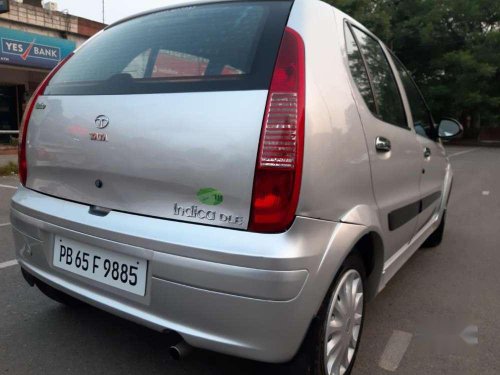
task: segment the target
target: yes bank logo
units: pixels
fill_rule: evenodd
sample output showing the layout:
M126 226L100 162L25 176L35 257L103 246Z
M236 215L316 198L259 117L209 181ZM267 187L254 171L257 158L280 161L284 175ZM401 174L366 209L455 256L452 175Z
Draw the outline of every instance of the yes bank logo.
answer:
M59 62L61 59L61 53L60 49L56 47L48 46L37 44L35 40L31 42L27 42L3 38L2 39L2 52L8 54L16 55L25 61L31 58L40 58Z

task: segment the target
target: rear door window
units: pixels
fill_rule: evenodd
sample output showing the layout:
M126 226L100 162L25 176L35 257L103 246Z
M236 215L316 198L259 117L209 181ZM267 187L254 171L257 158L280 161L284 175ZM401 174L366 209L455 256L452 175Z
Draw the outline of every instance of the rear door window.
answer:
M416 133L424 137L432 139L436 137L432 116L423 98L419 89L412 78L409 72L399 60L399 59L393 56L393 60L397 68L409 102L412 114L414 126Z
M409 129L402 100L394 74L387 58L379 42L368 34L355 27L352 27L354 35L367 67L376 104L377 110L374 114L383 121L396 126Z
M291 7L290 1L259 1L206 4L165 10L142 16L114 25L92 40L73 56L53 78L46 91L46 95L77 95L122 94L196 91L268 89L276 56Z
M347 51L349 66L352 76L360 93L365 101L370 110L374 113L377 113L377 110L370 82L361 53L357 45L353 35L347 23L345 26L345 32Z

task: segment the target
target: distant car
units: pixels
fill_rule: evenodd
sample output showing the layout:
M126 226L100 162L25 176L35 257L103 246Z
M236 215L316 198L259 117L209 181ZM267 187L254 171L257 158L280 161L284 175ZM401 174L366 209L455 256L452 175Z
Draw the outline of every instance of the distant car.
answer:
M289 362L299 353L307 354L313 374L345 374L351 372L362 331L365 303L375 296L419 247L441 243L453 174L440 139L460 134L460 123L445 119L437 128L417 86L399 60L365 27L331 6L316 0L272 1L207 2L169 7L135 16L107 27L52 71L31 99L24 118L19 160L21 185L13 198L11 215L18 259L26 280L54 299L70 305L82 301L157 330L177 332L191 346L267 362Z

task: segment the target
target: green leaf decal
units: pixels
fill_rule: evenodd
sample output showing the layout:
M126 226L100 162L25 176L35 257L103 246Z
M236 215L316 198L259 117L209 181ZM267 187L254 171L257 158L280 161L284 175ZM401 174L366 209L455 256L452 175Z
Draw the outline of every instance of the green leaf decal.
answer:
M206 205L210 205L213 206L221 204L223 201L223 194L218 190L214 188L203 188L198 191L197 195L198 201Z

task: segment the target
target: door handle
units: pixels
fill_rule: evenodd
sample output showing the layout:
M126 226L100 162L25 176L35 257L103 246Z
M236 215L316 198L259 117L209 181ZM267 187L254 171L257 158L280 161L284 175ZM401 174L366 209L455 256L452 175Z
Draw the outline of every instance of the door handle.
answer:
M380 152L387 152L391 151L391 144L390 140L380 136L376 138L375 146L377 151Z
M424 157L426 158L430 158L430 157L432 153L430 148L426 147L424 149Z

